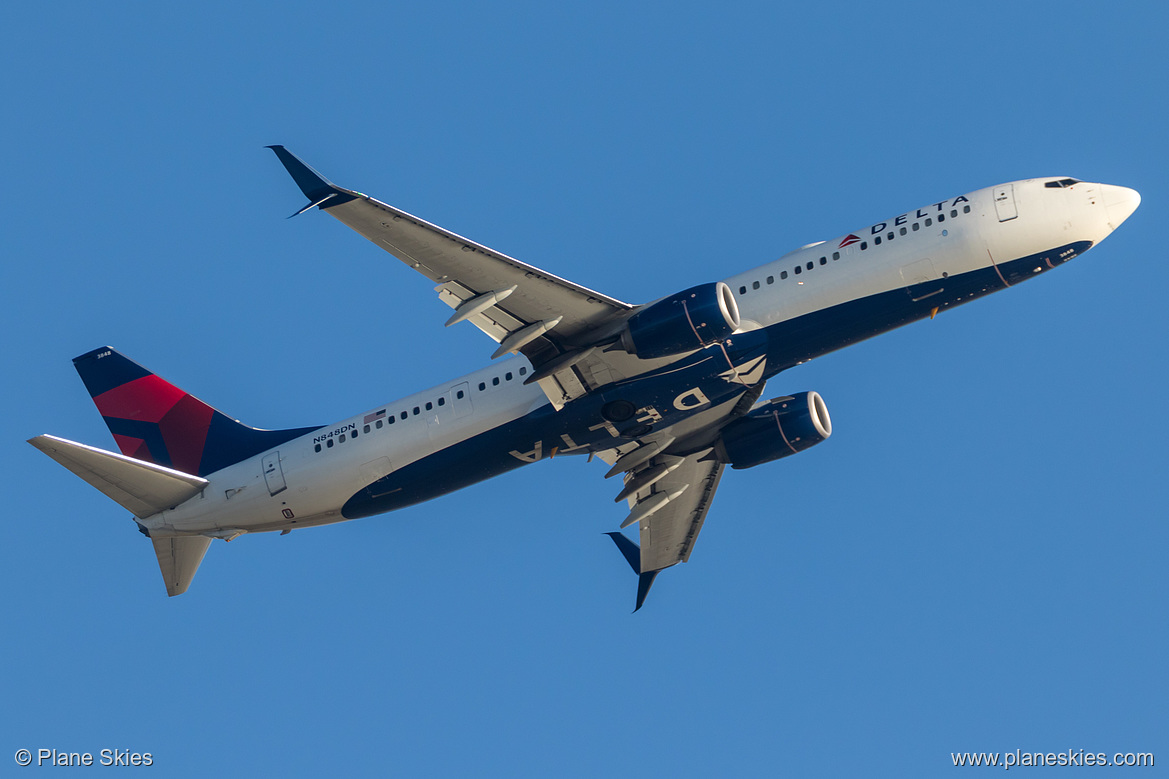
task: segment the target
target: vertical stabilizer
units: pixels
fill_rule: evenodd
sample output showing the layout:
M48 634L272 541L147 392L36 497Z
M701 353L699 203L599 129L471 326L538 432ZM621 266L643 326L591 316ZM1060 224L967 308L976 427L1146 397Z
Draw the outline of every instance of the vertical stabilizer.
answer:
M313 427L282 430L262 430L247 426L227 416L139 365L110 347L102 347L74 359L74 365L122 453L128 457L201 477L265 451L317 428Z

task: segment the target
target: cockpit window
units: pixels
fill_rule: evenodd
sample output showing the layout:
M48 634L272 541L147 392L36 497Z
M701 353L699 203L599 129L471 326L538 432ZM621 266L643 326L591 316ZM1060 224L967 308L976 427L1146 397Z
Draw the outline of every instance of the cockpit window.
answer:
M1045 183L1045 188L1065 188L1081 182L1078 180L1070 178L1066 178L1055 181L1050 181Z

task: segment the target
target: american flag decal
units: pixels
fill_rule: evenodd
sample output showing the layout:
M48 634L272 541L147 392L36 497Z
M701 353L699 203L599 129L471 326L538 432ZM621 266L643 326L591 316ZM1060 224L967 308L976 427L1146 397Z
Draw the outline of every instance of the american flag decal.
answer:
M377 412L371 414L367 414L364 418L363 424L369 424L374 421L380 419L384 418L386 413L384 409Z

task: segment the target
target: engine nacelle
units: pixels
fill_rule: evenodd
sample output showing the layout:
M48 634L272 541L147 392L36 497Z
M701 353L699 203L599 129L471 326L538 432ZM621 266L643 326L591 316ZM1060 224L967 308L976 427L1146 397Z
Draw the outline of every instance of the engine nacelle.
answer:
M736 469L748 468L798 453L828 438L831 434L831 422L826 405L819 393L813 391L773 400L724 428L716 445L716 455Z
M631 317L621 339L621 345L628 352L645 359L669 356L695 350L712 344L730 335L740 326L740 319L737 303L730 288L723 281L696 286L654 303Z

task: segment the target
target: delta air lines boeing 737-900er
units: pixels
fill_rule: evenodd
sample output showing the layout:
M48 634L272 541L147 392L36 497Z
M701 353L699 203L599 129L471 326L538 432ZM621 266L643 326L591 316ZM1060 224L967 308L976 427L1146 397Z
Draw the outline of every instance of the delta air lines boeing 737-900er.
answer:
M122 454L42 434L29 442L130 511L153 544L169 596L186 592L211 540L335 523L410 506L557 454L597 457L610 467L605 477L622 476L614 500L628 504L628 513L613 518L621 530L636 526L640 545L620 530L609 534L638 577L635 611L641 607L658 572L689 559L726 467L750 468L801 452L832 435L826 402L813 390L763 399L765 383L784 370L840 348L1036 277L1084 253L1109 235L1139 207L1140 195L1130 188L1057 177L1015 181L943 199L819 243L804 246L770 263L640 305L628 304L513 259L358 192L336 186L281 146L270 146L309 202L293 216L315 207L334 217L436 284L439 299L454 310L446 325L469 322L497 343L491 366L323 427L270 430L249 428L106 346L75 358L74 364Z

